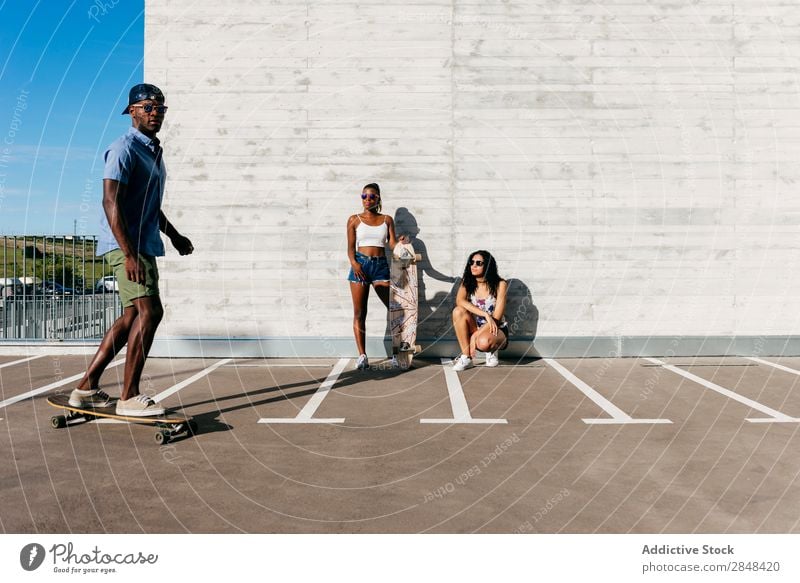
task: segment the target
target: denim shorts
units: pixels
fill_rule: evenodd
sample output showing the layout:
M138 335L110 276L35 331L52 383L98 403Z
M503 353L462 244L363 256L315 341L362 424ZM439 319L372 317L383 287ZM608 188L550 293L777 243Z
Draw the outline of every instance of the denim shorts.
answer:
M357 279L351 267L347 278L349 282L367 284L377 282L386 282L390 280L390 274L388 262L386 256L368 256L356 251L355 255L356 261L360 264L366 279L362 280Z

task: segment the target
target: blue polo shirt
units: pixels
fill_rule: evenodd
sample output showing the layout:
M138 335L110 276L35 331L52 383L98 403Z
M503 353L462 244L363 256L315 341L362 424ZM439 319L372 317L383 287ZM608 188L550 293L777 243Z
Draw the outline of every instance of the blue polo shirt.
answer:
M163 162L158 141L150 138L132 126L128 132L113 142L104 154L105 165L103 178L115 180L127 186L126 193L121 202L121 208L127 224L129 240L141 255L162 256L166 253L160 236L159 221L159 214L163 197L166 178L166 168ZM96 255L101 255L120 247L111 230L105 212L101 209L101 227Z

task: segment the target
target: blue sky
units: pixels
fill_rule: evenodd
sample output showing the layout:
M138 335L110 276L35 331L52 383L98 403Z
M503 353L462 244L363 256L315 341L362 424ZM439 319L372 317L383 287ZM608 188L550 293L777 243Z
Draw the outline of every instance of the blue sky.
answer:
M0 0L0 234L97 234L102 176L102 156L106 146L130 126L130 117L119 115L126 104L129 86L143 81L144 0Z

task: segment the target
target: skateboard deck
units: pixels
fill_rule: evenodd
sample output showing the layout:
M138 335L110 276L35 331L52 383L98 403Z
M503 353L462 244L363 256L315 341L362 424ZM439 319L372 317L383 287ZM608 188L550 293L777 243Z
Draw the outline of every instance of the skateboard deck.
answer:
M64 428L77 420L89 421L95 418L105 418L118 420L126 422L156 426L159 430L155 435L155 442L160 445L167 443L175 436L181 434L191 435L197 431L197 424L191 419L166 415L145 417L125 416L116 414L114 405L101 408L87 408L75 407L69 404L69 397L65 395L54 395L47 398L48 404L56 408L65 410L66 414L51 417L51 426L56 429Z
M422 259L421 255L416 254L413 246L409 243L398 243L393 250L390 261L390 280L389 321L392 338L392 352L402 369L407 369L411 366L414 354L422 349L416 343L416 336L418 321L418 284L416 263Z

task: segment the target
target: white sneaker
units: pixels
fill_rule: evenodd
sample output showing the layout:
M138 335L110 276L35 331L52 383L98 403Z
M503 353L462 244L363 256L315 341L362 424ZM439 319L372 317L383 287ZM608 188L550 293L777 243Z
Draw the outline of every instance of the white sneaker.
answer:
M99 389L95 390L86 390L74 389L71 393L68 401L70 406L78 408L101 408L108 407L112 404L112 400L106 393Z
M356 369L361 370L365 370L369 368L369 366L368 359L366 354L361 354L358 358L356 365Z
M495 367L499 365L499 358L496 351L493 352L486 353L485 367Z
M117 400L116 414L122 416L141 417L163 415L166 409L157 405L152 399L145 395L140 394L127 400Z
M460 372L473 367L472 359L467 356L462 354L458 358L453 361L453 371Z
M391 359L390 365L392 369L396 369L400 368L400 364L398 360L396 355L393 355Z

